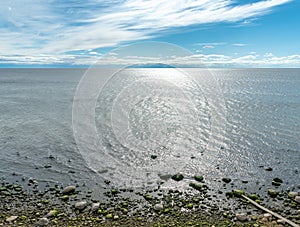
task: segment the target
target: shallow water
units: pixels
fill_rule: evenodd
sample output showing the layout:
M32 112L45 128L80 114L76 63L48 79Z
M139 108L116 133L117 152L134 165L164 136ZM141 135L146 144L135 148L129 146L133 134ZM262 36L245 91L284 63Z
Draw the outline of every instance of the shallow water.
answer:
M115 73L112 77L110 71L97 71L99 87L90 93L91 83L80 92L81 84L76 93L76 89L82 76L95 73L81 69L0 69L0 173L3 178L10 178L12 173L41 180L69 183L76 181L89 183L96 182L102 186L104 180L108 179L117 186L151 186L163 180L166 187L173 187L173 182L168 180L170 174L181 172L188 177L192 177L195 173L204 175L207 181L228 176L238 183L243 180L250 182L245 186L253 191L258 181L262 184L270 184L270 179L277 177L284 179L283 187L292 188L300 185L299 171L300 155L300 69L215 69L211 70L197 69L130 69ZM273 171L266 171L266 167L272 167ZM91 106L95 111L88 111ZM184 187L183 183L178 187Z

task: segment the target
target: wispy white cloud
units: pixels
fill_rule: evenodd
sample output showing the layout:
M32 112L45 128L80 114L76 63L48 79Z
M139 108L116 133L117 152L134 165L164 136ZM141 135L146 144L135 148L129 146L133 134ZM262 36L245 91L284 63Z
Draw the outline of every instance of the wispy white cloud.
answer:
M236 43L234 44L233 45L233 46L242 47L246 46L247 44L240 43Z
M211 45L206 45L201 48L206 49L212 49L216 47L212 45Z
M50 0L46 1L38 0L15 0L2 2L0 9L0 55L5 56L32 56L36 59L51 55L54 59L65 60L67 51L82 50L91 50L104 47L112 47L125 42L143 40L162 35L167 31L178 27L225 22L240 22L249 20L267 13L275 7L286 3L292 0L261 0L250 4L237 4L231 0L175 0L171 1L163 0L154 0L150 1L140 0L117 0L113 1L103 0L88 0L79 2L72 0Z

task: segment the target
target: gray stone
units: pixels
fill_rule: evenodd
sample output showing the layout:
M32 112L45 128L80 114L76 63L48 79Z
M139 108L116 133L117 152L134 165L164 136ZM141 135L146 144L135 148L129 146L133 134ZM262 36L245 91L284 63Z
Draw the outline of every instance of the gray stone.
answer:
M298 196L298 192L289 192L288 195L290 198L296 198L294 197Z
M271 219L272 217L272 215L268 213L265 213L264 212L263 217L267 219Z
M75 205L75 208L81 210L82 210L87 206L87 202L85 201L79 201L81 202L77 202Z
M76 188L76 186L71 185L66 187L65 187L62 192L64 194L69 194L74 192Z
M242 213L243 214L236 214L236 217L238 221L243 221L241 222L246 221L248 220L248 219L247 215Z
M97 211L100 205L100 203L93 203L91 209L92 212L96 211L96 209Z
M7 222L11 222L17 219L19 217L17 216L11 216L7 218L6 221Z
M279 224L285 224L285 221L281 219L278 219L277 222Z
M55 209L53 210L52 210L44 217L50 217L57 216L58 215L58 211Z
M162 208L164 208L162 204L161 203L159 204L155 204L153 208L155 211L160 211L164 209Z
M49 224L49 220L48 219L44 217L45 218L40 218L38 222L37 223L38 226L45 226Z
M296 196L295 199L296 202L299 203L300 203L300 196Z

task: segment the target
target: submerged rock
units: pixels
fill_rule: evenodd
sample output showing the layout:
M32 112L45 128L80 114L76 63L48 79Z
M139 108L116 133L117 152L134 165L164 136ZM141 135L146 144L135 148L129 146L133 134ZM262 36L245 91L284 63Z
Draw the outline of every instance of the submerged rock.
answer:
M180 181L185 177L183 175L178 173L178 174L172 176L171 179L175 180L176 181Z
M280 178L274 178L272 181L272 185L276 186L280 186L283 182Z
M222 178L222 181L226 183L230 183L231 181L231 179L229 178Z
M157 155L151 155L151 157L150 155L151 159L156 159L157 157Z
M193 183L195 182L191 182L190 181L189 186L199 191L201 191L203 189L201 185L199 184Z
M196 175L195 174L194 179L199 182L203 182L204 178L204 177L200 175Z
M233 194L236 196L246 195L244 194L246 193L242 190L237 189L233 190Z
M247 196L249 197L249 198L253 200L254 200L254 201L259 199L259 196L256 194L251 194Z
M278 193L279 192L274 191L276 190L270 189L268 191L269 196L273 198L277 197Z

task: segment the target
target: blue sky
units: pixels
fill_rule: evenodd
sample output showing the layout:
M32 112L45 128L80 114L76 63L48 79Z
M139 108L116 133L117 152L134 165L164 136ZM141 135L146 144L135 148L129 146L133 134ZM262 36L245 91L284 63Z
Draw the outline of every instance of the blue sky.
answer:
M117 0L113 1L103 0L87 0L83 1L75 0L8 0L0 4L0 67L72 67L89 66L111 50L120 46L138 42L151 41L161 41L176 44L191 51L193 55L188 61L200 60L209 67L300 67L300 31L299 27L300 15L300 1L296 0L174 0Z

